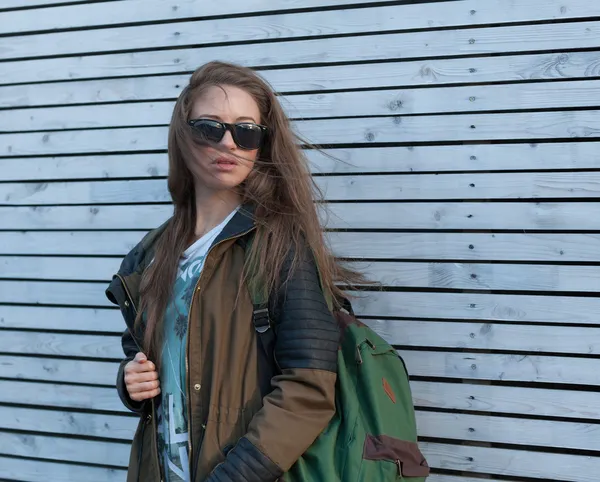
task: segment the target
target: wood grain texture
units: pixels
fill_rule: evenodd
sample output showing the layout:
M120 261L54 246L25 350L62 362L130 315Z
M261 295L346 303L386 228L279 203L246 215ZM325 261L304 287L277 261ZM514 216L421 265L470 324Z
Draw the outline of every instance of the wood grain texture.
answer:
M587 80L561 83L531 83L504 85L430 88L401 90L395 89L370 91L325 93L298 95L282 95L279 99L287 115L294 119L364 116L432 114L471 112L526 110L553 108L595 107L600 93L600 81ZM5 111L0 118L0 131L11 132L109 127L132 127L150 124L169 124L175 102L170 101L154 102L86 105L79 106L28 108Z
M567 80L573 78L597 78L600 71L600 59L597 52L574 52L510 55L494 57L449 58L343 65L262 70L258 73L279 92L295 93L358 88L389 88L444 85L505 81L516 82L527 80ZM0 107L55 106L75 104L90 104L138 100L175 100L190 78L188 74L167 74L147 77L130 77L48 83L44 84L0 85Z
M390 343L406 347L459 348L465 349L521 351L527 353L545 353L595 355L600 354L600 328L593 328L519 325L500 323L466 323L442 321L386 320L362 320Z
M600 375L594 367L597 367L597 359L543 356L522 354L513 355L478 353L455 353L428 351L419 351L399 350L401 355L405 361L410 375L414 376L504 381L573 384L594 386L600 384Z
M410 319L424 318L437 319L472 319L486 321L494 321L544 323L598 324L598 311L600 300L595 298L584 298L572 296L549 296L461 293L386 292L361 292L353 300L357 313L374 317L394 316Z
M46 482L51 479L54 482L71 482L74 480L83 480L97 482L123 482L126 477L126 470L122 469L105 468L81 465L65 464L35 460L27 460L25 464L23 459L4 456L0 456L0 477L9 480L17 480L20 478L29 482Z
M336 255L343 258L420 260L437 261L541 261L551 263L557 261L581 262L600 261L600 236L596 234L484 233L435 233L325 232L326 238ZM4 255L84 255L88 256L107 255L119 257L125 256L143 237L146 231L33 231L15 232L5 231L0 233L0 246Z
M138 421L137 417L117 415L96 414L62 411L4 406L0 406L0 430L7 429L36 432L42 431L47 434L76 435L80 436L99 437L129 441L132 440Z
M427 443L422 443L421 447L431 467L442 468L449 470L468 471L486 474L537 478L575 482L595 482L597 477L598 458L588 456L546 453L521 450L500 449L496 448Z
M545 203L537 202L509 202L499 203L477 202L457 202L403 203L382 202L378 203L332 203L319 210L323 225L328 229L406 229L417 230L442 229L465 230L524 230L527 234L540 230L576 230L581 231L596 230L600 228L600 206L592 202ZM172 207L168 205L132 205L108 206L68 206L0 207L0 229L11 230L64 230L83 229L104 230L108 229L145 230L156 228L172 215Z
M476 415L417 411L417 426L421 437L456 439L475 442L512 443L516 441L520 445L547 447L598 450L598 433L600 425L589 423L562 422ZM0 428L34 431L42 426L47 434L94 436L128 441L132 440L138 421L136 417L98 414L84 414L73 412L11 407L0 407Z
M109 282L118 270L122 258L91 258L51 257L47 258L37 257L10 257L0 256L0 276L4 278L23 279L51 279L74 280L104 281Z
M0 378L30 381L41 380L55 382L77 383L95 385L103 385L110 388L115 387L118 364L114 362L80 361L75 362L71 360L50 358L23 357L8 355L0 355Z
M505 385L473 384L459 380L455 383L429 382L411 380L411 389L415 406L430 409L436 408L452 410L463 410L507 414L520 414L535 417L558 417L597 420L600 413L600 392L593 391L576 391L522 387L514 387Z
M350 295L357 295L353 300L357 313L363 316L376 317L402 317L408 319L428 318L433 319L471 319L485 321L525 322L546 324L559 323L598 325L597 314L600 308L600 299L592 297L493 294L481 293L409 292L375 292L350 292ZM113 307L104 294L107 283L34 281L0 281L0 303L37 304L103 307Z
M237 18L217 19L137 26L120 26L83 32L79 31L53 33L49 43L45 34L19 36L11 42L0 40L0 51L4 59L36 56L98 52L122 49L124 44L129 49L177 47L187 45L207 45L226 42L230 43L317 36L396 31L407 29L425 29L454 26L461 27L487 24L584 17L591 17L600 12L582 0L571 0L568 11L562 11L563 3L558 0L531 0L516 2L509 9L505 8L500 0L491 1L483 5L472 0L462 2L458 5L446 4L401 5L363 9L328 10L316 12L288 13ZM115 15L106 10L125 10L126 5L106 5L98 14ZM139 21L140 13L127 9L121 22L125 23L128 15L133 22ZM268 5L272 10L284 9L289 6L281 0ZM45 14L59 22L64 20L53 15L53 11L43 10ZM30 14L28 21L37 23L41 21ZM196 16L201 16L203 12L198 10ZM5 14L9 19L15 14ZM83 9L79 8L78 16Z
M95 232L91 231L59 232L39 232L31 231L11 232L5 231L0 233L0 249L2 253L7 255L14 254L24 255L28 254L75 255L88 254L103 255L124 256L139 242L146 231Z
M433 174L405 175L401 174L332 176L317 177L315 181L326 201L385 201L485 199L580 199L600 197L600 172L582 172L466 174ZM0 202L6 205L118 204L163 203L172 202L165 179L149 179L145 180L83 181L36 183L0 183Z
M251 67L272 68L296 64L312 64L402 59L406 60L445 56L484 55L499 53L532 53L538 51L596 48L600 35L600 28L596 22L577 22L468 29L383 34L370 37L357 36L278 42L270 44L267 53L262 43L249 44L241 48L237 45L212 46L171 50L148 51L88 56L55 58L6 62L1 84L49 81L87 79L106 77L190 72L206 62L217 58Z
M385 286L419 288L459 289L463 290L524 291L549 292L553 291L583 293L591 293L600 292L600 267L593 266L532 265L452 263L424 263L364 262L354 265L369 277Z
M381 262L372 261L353 263L353 267L365 273L369 279L390 287L509 291L553 291L583 293L600 292L600 268L596 266L575 266L553 265L455 263L439 262L432 263L410 262ZM122 258L66 257L48 257L0 256L0 274L2 278L83 281L103 281L108 284L118 269Z
M41 281L0 281L0 303L43 304L51 304L60 305L114 307L107 299L105 293L108 283L49 282Z
M0 9L4 9L23 8L23 7L30 8L36 8L34 7L44 8L52 6L59 5L82 2L80 0L0 0ZM105 1L121 1L119 0L102 0Z
M11 32L13 33L40 30L79 27L86 27L134 22L144 22L178 20L188 18L255 13L303 8L320 7L343 7L359 4L368 4L380 0L368 0L364 1L350 0L309 0L305 1L293 0L250 0L240 4L231 0L199 6L194 0L131 0L120 4L108 4L104 3L61 7L56 7L49 10L40 10L36 16L25 15L20 12L16 12L6 15L7 25L0 33ZM75 18L67 22L66 17Z
M293 127L298 134L311 143L328 145L343 144L398 143L509 140L525 140L562 139L567 138L593 140L600 138L600 111L533 112L492 114L431 115L433 116L353 118L340 123L338 119L317 119L293 122ZM38 132L6 134L0 136L0 154L8 157L29 155L33 156L63 154L98 154L110 152L133 152L143 150L165 150L168 127L159 127L142 127L95 130Z
M471 442L502 443L520 445L529 450L535 451L536 447L543 447L566 448L584 450L598 450L600 443L600 424L550 421L476 415L430 412L423 412L417 411L417 424L419 436L452 440L459 440Z
M86 309L51 307L19 306L2 306L0 318L0 328L27 329L81 331L93 331L117 334L125 331L125 325L120 312L114 310L100 309Z
M71 334L38 333L27 331L3 330L0 342L0 352L12 354L27 354L61 356L74 358L87 357L98 359L121 360L124 356L120 342L120 336L110 336Z
M35 405L45 407L53 407L66 410L70 409L97 410L108 411L118 413L129 413L120 400L114 387L107 388L103 387L67 385L56 383L44 383L13 380L0 380L0 402L6 404Z
M567 327L518 325L501 323L464 323L447 321L381 320L363 320L385 339L395 345L406 347L453 348L505 351L520 351L526 353L544 353L594 355L600 355L600 328ZM4 353L39 355L55 355L74 358L89 357L100 359L117 360L123 357L120 342L120 334L109 336L103 333L103 327L96 327L97 334L74 334L3 330L0 342L0 351Z
M600 159L597 154L600 145L596 142L570 142L566 143L530 144L492 144L390 147L380 148L376 147L312 150L305 151L312 172L319 174L401 173L446 173L460 171L473 172L537 170L600 169ZM166 177L168 173L168 163L166 154L131 154L125 155L76 156L45 158L6 158L1 161L4 169L0 174L0 181L43 181L63 179L80 179L149 178Z
M588 392L471 384L467 383L449 383L416 381L412 380L411 385L414 402L418 407L464 410L549 417L596 419L600 417L600 393L592 391ZM0 402L5 403L45 406L68 410L72 408L90 410L101 410L119 413L129 413L119 400L114 387L108 388L89 386L62 385L57 383L40 383L15 380L0 380Z
M102 442L51 436L18 434L14 433L0 432L0 453L7 455L36 458L50 460L98 464L124 468L128 466L130 444L113 442Z

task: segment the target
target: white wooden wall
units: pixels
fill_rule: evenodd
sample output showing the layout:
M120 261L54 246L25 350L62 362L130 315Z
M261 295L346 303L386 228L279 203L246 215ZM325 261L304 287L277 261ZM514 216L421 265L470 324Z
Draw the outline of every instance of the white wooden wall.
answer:
M207 60L222 59L256 67L278 91L299 132L344 162L313 154L311 160L332 212L326 224L338 255L368 260L361 266L390 289L357 302L358 312L399 348L410 370L423 448L434 471L431 482L534 481L598 482L600 475L600 146L600 14L600 3L593 0L462 0L422 3L342 0L120 0L89 2L70 0L0 0L0 479L24 481L124 481L130 439L137 420L125 412L113 389L123 321L103 296L104 289L121 258L145 232L170 215L166 186L166 131L173 102L190 72Z

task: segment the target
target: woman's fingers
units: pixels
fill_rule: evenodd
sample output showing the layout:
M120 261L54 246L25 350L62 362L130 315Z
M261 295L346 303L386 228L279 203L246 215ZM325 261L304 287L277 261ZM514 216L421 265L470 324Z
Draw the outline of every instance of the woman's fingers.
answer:
M159 388L149 391L139 392L131 394L130 392L130 395L131 399L135 401L142 401L148 399L153 398L159 395L161 391L160 388Z
M140 383L136 383L128 385L128 390L130 393L139 393L147 391L151 391L156 389L160 387L158 380Z

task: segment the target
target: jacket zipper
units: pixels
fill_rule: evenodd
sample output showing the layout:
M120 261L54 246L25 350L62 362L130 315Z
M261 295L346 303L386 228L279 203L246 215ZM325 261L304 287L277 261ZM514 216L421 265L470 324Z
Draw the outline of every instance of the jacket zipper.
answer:
M126 294L127 298L126 302L130 303L133 309L135 317L137 317L137 309L130 291L124 279L120 274L115 275L120 279ZM153 430L153 441L156 455L157 473L161 482L163 482L162 474L158 451L157 435L156 430ZM143 444L143 441L145 429L145 425L150 421L154 426L155 416L155 404L154 399L151 399L151 413L146 418L143 423L141 444ZM127 328L131 336L139 351L143 352L142 348L139 344L131 328L127 324ZM139 479L141 464L141 453L144 445L140 445L140 453L138 457L138 481Z
M188 444L190 469L190 481L194 481L194 474L197 464L198 463L194 463L195 458L193 456L191 439L192 439L191 411L189 399L190 387L189 362L189 347L190 343L189 326L190 316L200 281L202 280L202 276L205 272L204 267L194 287L194 292L188 313L187 321L188 327L188 335L186 345L185 363L186 369L186 385L187 383L186 397L188 429ZM216 247L227 241L240 238L255 229L253 226L252 228L242 233L223 239L211 247L207 252L205 260L208 260L211 253Z

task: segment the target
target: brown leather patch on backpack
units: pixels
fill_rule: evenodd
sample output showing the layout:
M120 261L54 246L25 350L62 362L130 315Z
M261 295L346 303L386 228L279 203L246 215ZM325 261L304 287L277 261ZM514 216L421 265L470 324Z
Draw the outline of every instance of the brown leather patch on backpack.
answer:
M383 382L383 386L384 390L388 396L395 405L396 402L396 397L391 386L388 381L384 378L382 380Z

